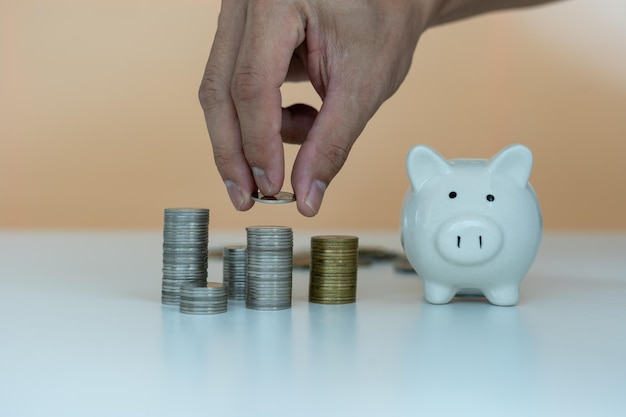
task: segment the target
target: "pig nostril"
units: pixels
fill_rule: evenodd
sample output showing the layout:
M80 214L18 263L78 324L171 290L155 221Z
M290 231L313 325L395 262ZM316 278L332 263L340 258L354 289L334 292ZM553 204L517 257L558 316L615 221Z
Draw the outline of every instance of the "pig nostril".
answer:
M457 236L457 247L460 248L461 237L459 236Z
M479 245L481 249L482 247L482 236L479 236Z

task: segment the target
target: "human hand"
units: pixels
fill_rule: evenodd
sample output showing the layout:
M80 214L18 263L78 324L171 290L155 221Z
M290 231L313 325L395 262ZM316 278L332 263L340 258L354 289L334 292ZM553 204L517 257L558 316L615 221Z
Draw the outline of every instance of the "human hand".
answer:
M292 171L291 180L299 211L306 216L314 216L319 210L326 187L342 167L355 140L381 104L395 92L407 74L418 38L428 23L430 1L409 0L223 0L217 30L200 89L200 97L212 143L216 165L225 183L233 205L239 210L247 210L254 205L250 195L258 189L265 195L274 195L281 189L284 179L283 142L301 144ZM308 105L298 104L282 109L280 88L284 81L309 80L323 101L319 112Z

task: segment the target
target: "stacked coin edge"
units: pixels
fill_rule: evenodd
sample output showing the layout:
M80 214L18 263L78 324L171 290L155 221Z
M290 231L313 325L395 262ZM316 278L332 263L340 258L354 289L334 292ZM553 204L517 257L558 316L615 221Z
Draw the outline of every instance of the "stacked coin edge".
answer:
M208 262L208 235L209 209L199 208L166 208L164 212L163 247L162 303L168 305L179 305L180 297L180 288L187 284L201 284L206 283Z
M247 280L247 249L246 245L231 245L223 247L223 281L226 288L229 299L238 300L245 300L246 296Z
M203 284L197 284L193 283L183 285L180 290L180 312L185 314L202 315L223 313L227 311L227 294L226 287L221 283L211 282L207 282Z
M342 235L324 235L322 236L312 236L311 241L311 258L309 288L309 301L313 303L326 304L344 304L356 302L358 259L358 237Z
M282 226L254 226L246 228L247 238L247 274L246 307L250 309L261 310L279 310L291 308L293 260L293 232L290 227Z

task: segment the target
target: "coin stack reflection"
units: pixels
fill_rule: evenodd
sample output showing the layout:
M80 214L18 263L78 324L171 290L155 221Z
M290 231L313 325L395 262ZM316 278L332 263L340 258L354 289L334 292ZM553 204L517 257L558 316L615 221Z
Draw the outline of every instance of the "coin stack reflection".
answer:
M291 308L292 278L293 233L291 228L280 226L258 226L246 228L247 234L247 271L246 308L258 310L278 310Z
M207 277L209 209L164 209L163 253L162 304L178 305L180 298L180 287L186 284L205 284Z
M245 300L246 296L247 258L247 251L245 245L234 245L232 246L225 246L223 249L223 279L229 299L240 300Z
M225 286L221 283L211 282L206 282L202 284L186 284L181 287L180 292L180 312L187 314L215 314L227 312L227 295Z
M356 302L358 247L358 238L354 236L339 236L329 235L327 236L315 236L311 238L311 259L309 293L309 301L314 303L331 304L341 304Z

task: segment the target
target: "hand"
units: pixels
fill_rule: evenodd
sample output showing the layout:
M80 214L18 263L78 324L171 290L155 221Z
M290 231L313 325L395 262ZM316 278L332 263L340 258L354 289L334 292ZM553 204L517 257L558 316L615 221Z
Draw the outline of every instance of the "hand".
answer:
M216 165L225 183L233 205L239 210L247 210L254 204L250 194L258 189L265 195L274 195L282 188L284 177L283 142L301 144L292 171L291 180L299 211L307 217L317 214L326 188L342 167L354 142L382 103L395 92L407 74L418 39L427 26L433 1L399 0L223 0L216 34L200 89L200 98L212 143ZM282 108L280 88L284 81L309 80L323 101L319 112L305 103Z

